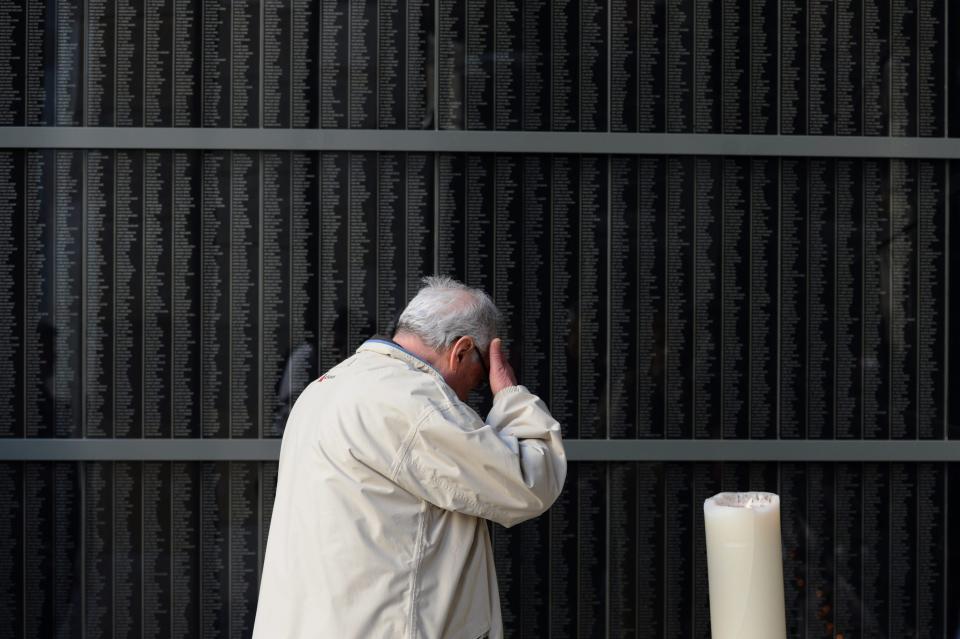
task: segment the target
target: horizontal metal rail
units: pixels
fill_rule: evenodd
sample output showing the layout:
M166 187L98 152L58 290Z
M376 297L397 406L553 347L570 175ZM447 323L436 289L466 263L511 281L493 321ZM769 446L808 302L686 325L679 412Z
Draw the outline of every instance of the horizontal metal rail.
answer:
M565 445L569 460L576 461L751 461L950 462L960 462L960 440L889 441L843 440L819 441L801 440L587 440L566 440ZM149 460L192 461L251 460L274 461L279 457L280 441L276 439L24 439L0 439L0 461L72 461Z
M770 156L960 159L960 138L746 135L656 133L600 133L505 131L418 131L396 130L174 128L82 127L0 127L0 148L61 149L88 148L147 149L272 150L543 153Z

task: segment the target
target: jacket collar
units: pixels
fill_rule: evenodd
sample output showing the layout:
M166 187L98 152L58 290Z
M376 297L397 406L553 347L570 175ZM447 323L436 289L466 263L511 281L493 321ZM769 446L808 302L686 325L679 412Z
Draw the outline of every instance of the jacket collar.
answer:
M357 352L372 352L387 356L404 361L418 369L431 373L438 377L441 381L445 381L439 371L430 364L421 358L407 350L395 342L388 338L377 337L366 340L357 350Z

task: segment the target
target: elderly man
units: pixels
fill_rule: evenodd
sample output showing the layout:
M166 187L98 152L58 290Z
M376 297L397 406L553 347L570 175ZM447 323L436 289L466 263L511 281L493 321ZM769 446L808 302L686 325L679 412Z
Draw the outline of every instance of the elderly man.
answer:
M496 337L499 313L488 295L447 278L431 277L401 314L393 340L372 339L304 390L291 411L282 442L278 484L264 565L254 637L411 638L500 638L503 633L495 571L486 518L508 527L541 514L555 501L565 481L566 463L559 426L540 399L518 384ZM485 423L464 401L487 376L494 398Z

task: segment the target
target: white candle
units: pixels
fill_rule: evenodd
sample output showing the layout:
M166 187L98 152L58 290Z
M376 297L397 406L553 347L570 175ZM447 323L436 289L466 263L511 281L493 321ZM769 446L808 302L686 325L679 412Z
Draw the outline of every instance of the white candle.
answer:
M734 493L727 492L717 494L704 502L712 639L777 639L786 637L779 498L777 494L761 492Z

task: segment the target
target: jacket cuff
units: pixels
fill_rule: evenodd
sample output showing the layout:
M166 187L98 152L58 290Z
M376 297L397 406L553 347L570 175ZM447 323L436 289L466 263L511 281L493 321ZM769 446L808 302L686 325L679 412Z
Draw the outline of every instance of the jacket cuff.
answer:
M516 385L510 386L502 389L494 395L493 401L496 402L499 398L504 397L515 394L525 392L529 393L529 390L523 385L518 384Z

